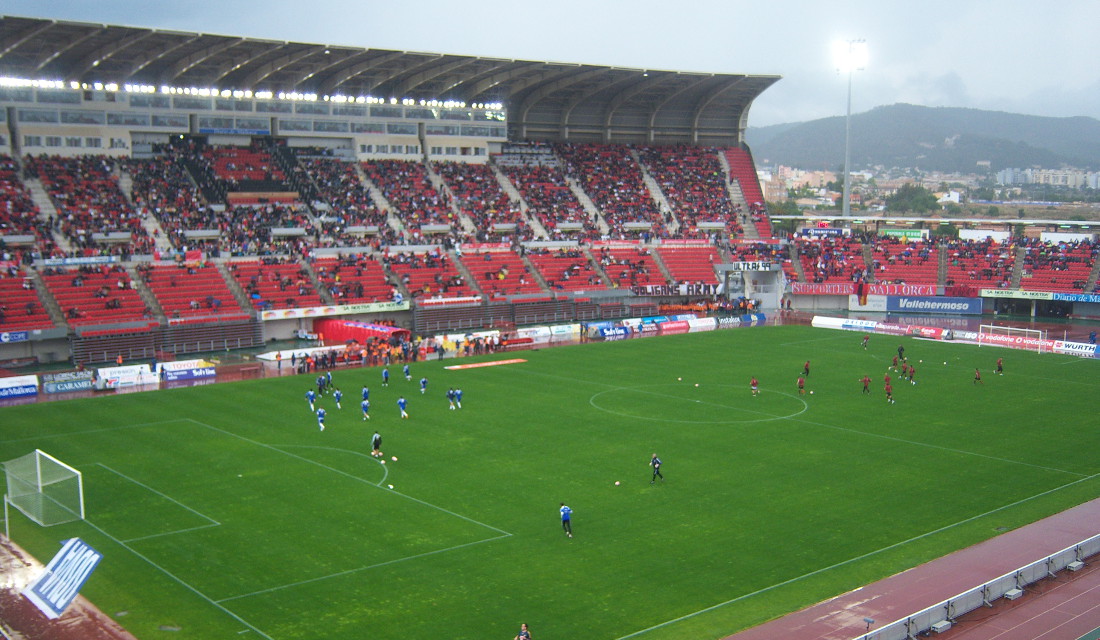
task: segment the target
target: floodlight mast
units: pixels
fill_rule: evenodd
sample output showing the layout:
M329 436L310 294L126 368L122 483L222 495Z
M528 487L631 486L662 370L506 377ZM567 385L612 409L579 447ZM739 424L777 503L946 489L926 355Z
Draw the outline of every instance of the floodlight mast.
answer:
M847 71L847 102L844 167L844 176L842 200L842 217L848 218L851 214L850 207L851 185L850 158L851 153L850 144L852 89L852 72L856 70L863 70L866 64L867 52L866 42L861 39L844 41L838 44L835 49L838 71Z

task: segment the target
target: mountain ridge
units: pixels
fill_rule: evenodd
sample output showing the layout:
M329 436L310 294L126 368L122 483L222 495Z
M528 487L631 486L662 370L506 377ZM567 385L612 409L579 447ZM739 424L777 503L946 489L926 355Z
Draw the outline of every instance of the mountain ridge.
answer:
M924 171L972 173L985 171L978 162L989 161L991 170L1034 167L1053 169L1070 166L1085 170L1100 170L1100 120L1083 116L1059 118L955 107L929 107L899 103L851 115L851 170L881 166L889 168L914 168ZM746 138L758 166L778 164L809 170L835 170L843 166L844 152L845 116L834 116L810 121L747 128Z

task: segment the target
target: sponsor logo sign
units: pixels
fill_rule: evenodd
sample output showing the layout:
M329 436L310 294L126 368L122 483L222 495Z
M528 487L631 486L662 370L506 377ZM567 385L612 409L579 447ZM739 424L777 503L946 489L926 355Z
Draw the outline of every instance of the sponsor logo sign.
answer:
M689 331L690 327L687 321L678 320L661 323L657 326L661 334L672 334L685 333Z
M714 318L693 318L686 321L689 325L690 331L694 332L701 331L708 331L716 329L717 324Z
M38 395L38 379L36 375L25 375L4 378L0 378L0 398L12 398Z
M887 310L893 312L964 314L971 315L980 315L982 311L982 302L980 298L947 297L886 297Z
M95 256L91 257L50 258L42 261L43 266L61 266L84 265L90 265L111 264L119 261L119 256Z
M1060 301L1080 302L1091 303L1100 303L1100 294L1085 294L1061 293L1055 292L1053 295L1053 300Z
M1053 350L1056 353L1072 355L1080 357L1097 357L1099 353L1096 345L1086 343L1070 342L1055 340Z
M344 305L263 311L260 319L266 321L273 320L309 318L339 315L374 313L384 313L409 310L410 306L408 301L400 302L385 302ZM461 302L480 301L480 298L462 298ZM445 302L453 302L460 299L449 299Z
M93 386L92 380L93 376L93 372L89 371L76 371L69 372L46 374L42 375L43 389L45 393L62 393L67 392L91 390Z
M29 340L29 332L25 331L15 331L13 332L4 332L0 333L0 343L8 343L21 342Z
M631 328L624 326L618 326L616 327L603 328L599 330L600 335L603 339L608 340L624 339L630 336L631 332Z
M834 228L827 227L823 228L802 228L799 235L808 236L822 237L827 236L842 236L845 230L838 228Z
M1052 349L1055 343L1054 340L1034 338L1029 336L1019 335L1014 336L997 334L977 333L978 342L982 344L989 344L1026 349L1037 349L1041 347Z
M1018 299L1041 300L1053 300L1055 294L1050 292L1036 291L1013 290L995 289L980 289L980 296L984 298L1005 298Z
M878 312L885 312L887 309L887 297L878 295L872 296L867 296L866 304L860 304L859 296L855 295L849 295L849 310L855 311Z
M185 369L167 369L163 370L163 376L166 381L188 380L215 377L216 373L215 367L200 367Z
M761 261L739 261L735 262L729 263L729 267L734 271L773 271L778 270L778 266L773 263Z
M22 593L44 614L51 619L59 618L75 598L82 587L102 558L100 553L78 538L68 540L45 568L44 572L34 581L26 587Z

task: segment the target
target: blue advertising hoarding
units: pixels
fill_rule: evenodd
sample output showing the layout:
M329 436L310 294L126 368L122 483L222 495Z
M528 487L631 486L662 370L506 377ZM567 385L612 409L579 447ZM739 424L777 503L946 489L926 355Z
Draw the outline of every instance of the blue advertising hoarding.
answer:
M887 312L928 313L958 314L967 315L980 315L982 311L982 300L978 298L950 297L919 297L887 296Z

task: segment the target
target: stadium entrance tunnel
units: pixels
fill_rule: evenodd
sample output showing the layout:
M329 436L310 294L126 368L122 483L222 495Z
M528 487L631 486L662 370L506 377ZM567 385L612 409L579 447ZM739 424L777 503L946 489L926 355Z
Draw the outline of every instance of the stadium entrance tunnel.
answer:
M594 408L615 415L634 419L676 424L736 424L765 422L786 419L801 415L809 406L797 396L775 391L761 390L760 396L753 396L746 385L717 384L684 380L673 383L620 387L598 392L590 397L589 402Z

